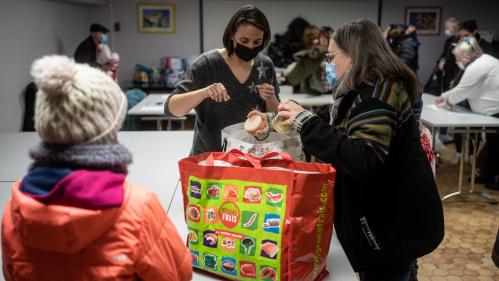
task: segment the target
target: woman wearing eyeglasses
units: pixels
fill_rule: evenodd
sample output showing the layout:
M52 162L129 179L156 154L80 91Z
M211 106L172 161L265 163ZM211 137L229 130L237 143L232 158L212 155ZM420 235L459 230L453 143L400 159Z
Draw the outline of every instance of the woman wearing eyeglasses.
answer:
M346 24L337 30L330 42L327 55L328 80L337 87L333 93L335 100L330 110L314 114L293 101L287 101L279 105L278 116L295 131L299 133L305 149L313 155L336 168L337 172L335 187L335 207L334 222L338 237L352 266L359 274L362 281L382 280L407 281L416 259L433 251L443 239L444 227L442 206L430 166L420 141L418 125L411 106L420 99L421 92L416 75L393 54L385 40L379 27L370 21L363 20Z

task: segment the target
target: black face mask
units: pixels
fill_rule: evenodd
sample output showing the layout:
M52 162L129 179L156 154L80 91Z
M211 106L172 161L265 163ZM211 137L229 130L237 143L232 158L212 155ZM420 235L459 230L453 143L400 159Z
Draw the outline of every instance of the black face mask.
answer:
M238 57L243 60L247 62L250 61L255 58L262 49L261 45L252 49L245 46L241 44L237 43L236 42L236 46L234 49L235 52Z

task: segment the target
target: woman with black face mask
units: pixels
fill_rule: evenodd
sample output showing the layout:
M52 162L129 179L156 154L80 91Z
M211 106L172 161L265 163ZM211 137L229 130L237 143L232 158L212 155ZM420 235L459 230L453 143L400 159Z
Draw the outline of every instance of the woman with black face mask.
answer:
M183 116L193 109L196 111L195 132L191 154L196 155L203 152L221 151L221 131L224 127L245 121L248 113L257 108L261 111L268 112L276 112L279 101L278 95L279 89L273 64L269 58L259 52L266 47L270 39L270 29L265 15L258 9L250 4L240 8L233 16L226 27L223 37L223 44L224 48L211 50L201 55L190 67L177 84L174 91L165 104L165 114L176 116Z

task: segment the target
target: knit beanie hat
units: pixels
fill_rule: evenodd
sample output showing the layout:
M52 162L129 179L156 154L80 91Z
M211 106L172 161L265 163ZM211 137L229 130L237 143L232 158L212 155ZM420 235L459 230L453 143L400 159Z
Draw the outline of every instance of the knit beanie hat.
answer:
M35 127L42 140L46 143L52 144L71 145L85 143L113 143L117 141L117 134L125 117L127 103L126 98L118 85L107 75L102 71L85 64L80 64L65 56L51 55L35 60L32 66L31 73L38 87L35 109Z

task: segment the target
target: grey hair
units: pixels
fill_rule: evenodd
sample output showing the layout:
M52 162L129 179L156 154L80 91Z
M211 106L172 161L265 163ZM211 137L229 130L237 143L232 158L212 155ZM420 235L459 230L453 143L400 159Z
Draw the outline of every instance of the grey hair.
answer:
M483 52L479 45L477 40L473 37L464 37L456 44L455 51L457 53L459 53L466 56L472 56L477 53L483 53Z
M459 23L458 21L455 17L451 17L449 18L444 22L447 22L456 26L456 28Z
M333 38L339 49L351 58L352 65L350 70L344 76L344 85L347 90L356 90L358 85L362 83L373 86L380 80L402 81L412 101L418 100L422 93L416 73L411 70L390 48L379 26L368 20L361 20L345 24L337 29L334 34Z

